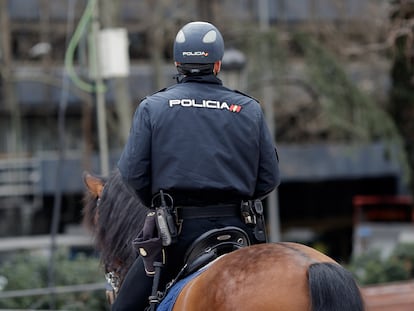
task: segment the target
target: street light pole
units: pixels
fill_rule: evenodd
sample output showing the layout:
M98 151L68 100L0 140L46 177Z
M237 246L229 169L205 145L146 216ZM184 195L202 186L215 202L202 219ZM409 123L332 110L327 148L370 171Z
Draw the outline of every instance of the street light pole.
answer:
M129 71L128 74L107 77L103 74L104 78L108 78L108 80L113 86L115 101L114 107L116 110L119 120L117 126L119 130L119 134L122 143L125 143L128 137L131 124L131 117L133 112L133 108L129 87ZM120 22L119 21L119 15L121 5L120 1L106 0L100 0L100 26L105 30L119 29ZM107 60L103 57L104 59L101 58L100 61L104 61L104 64L108 64ZM111 53L112 58L120 55L114 54ZM118 58L117 63L123 60ZM102 49L102 45L98 48Z
M0 0L0 27L1 31L0 38L0 77L3 81L3 94L1 94L6 105L10 112L10 119L11 129L10 134L11 138L7 147L11 153L18 154L22 151L21 144L21 130L22 126L21 121L21 113L19 103L16 97L13 81L12 61L10 22L8 12L7 0Z
M267 200L268 212L267 219L269 226L269 238L270 242L278 242L281 240L280 227L280 222L278 198L278 194L277 189L268 195ZM268 67L264 68L264 73L263 96L265 114L267 123L274 142L275 142L275 137L276 127L274 118L273 95L273 90L268 81L271 81L270 76L271 74ZM259 13L260 31L264 33L269 30L269 0L259 0ZM268 57L269 47L267 42L261 42L262 47L261 51L265 57Z
M107 135L106 118L105 95L102 89L104 84L102 76L101 67L100 57L98 49L98 33L100 28L99 17L99 12L98 1L94 0L93 12L92 33L92 37L94 49L94 55L93 55L95 75L94 77L95 81L95 89L97 109L98 129L98 133L100 156L100 160L101 174L105 176L109 176L109 156Z

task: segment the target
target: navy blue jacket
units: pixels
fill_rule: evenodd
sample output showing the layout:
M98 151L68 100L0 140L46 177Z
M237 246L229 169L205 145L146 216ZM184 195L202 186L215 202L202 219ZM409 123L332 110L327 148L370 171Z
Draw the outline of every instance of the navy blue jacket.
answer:
M279 174L277 154L261 108L258 102L252 98L224 87L220 79L213 75L185 77L180 83L145 98L139 105L135 113L129 137L118 164L118 168L126 182L132 186L143 201L148 205L153 195L161 189L174 196L176 205L206 203L204 204L237 202L243 199L263 198L279 184Z

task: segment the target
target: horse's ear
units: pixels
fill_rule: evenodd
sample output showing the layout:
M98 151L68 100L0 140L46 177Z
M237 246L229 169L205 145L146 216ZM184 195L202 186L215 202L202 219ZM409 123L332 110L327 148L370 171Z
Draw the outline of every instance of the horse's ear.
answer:
M88 172L84 172L83 175L83 180L89 192L90 192L97 197L100 197L104 187L104 180L101 178L97 176L93 175Z

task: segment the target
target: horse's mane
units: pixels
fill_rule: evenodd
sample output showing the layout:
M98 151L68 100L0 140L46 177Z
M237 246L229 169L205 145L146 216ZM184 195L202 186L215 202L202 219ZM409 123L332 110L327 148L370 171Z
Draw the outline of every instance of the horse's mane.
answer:
M114 270L122 267L122 271L117 271L118 274L122 276L126 273L136 257L136 252L132 246L132 241L138 234L142 228L148 209L139 199L131 188L124 183L118 170L114 170L109 177L105 181L105 186L98 204L97 199L87 190L84 197L83 224L93 231L96 248L100 252L101 260L106 270Z

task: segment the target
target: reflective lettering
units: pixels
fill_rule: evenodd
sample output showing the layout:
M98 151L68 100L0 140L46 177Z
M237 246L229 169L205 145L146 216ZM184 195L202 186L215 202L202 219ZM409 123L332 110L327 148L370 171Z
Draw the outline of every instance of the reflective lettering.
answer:
M205 102L205 107L214 109L215 108L219 108L218 104L220 103L218 101L208 100L203 100L204 104Z
M175 105L180 105L181 101L182 100L176 99L172 99L174 100L169 100L169 106L172 107Z
M222 103L220 108L223 109L225 109L230 110L230 109L227 103L225 102Z
M169 100L169 107L179 106L184 107L205 108L210 109L214 109L225 110L237 113L241 112L242 106L236 104L232 104L230 105L226 102L222 102L215 100L203 100L200 102L198 102L194 99L173 99Z
M194 99L194 103L193 106L196 107L200 108L204 107L204 101L201 103L196 103Z
M182 99L181 101L181 105L184 107L189 107L194 105L195 101L196 100L188 99Z
M182 54L184 56L208 56L208 53L203 51L194 51L196 52L188 51L183 51Z

